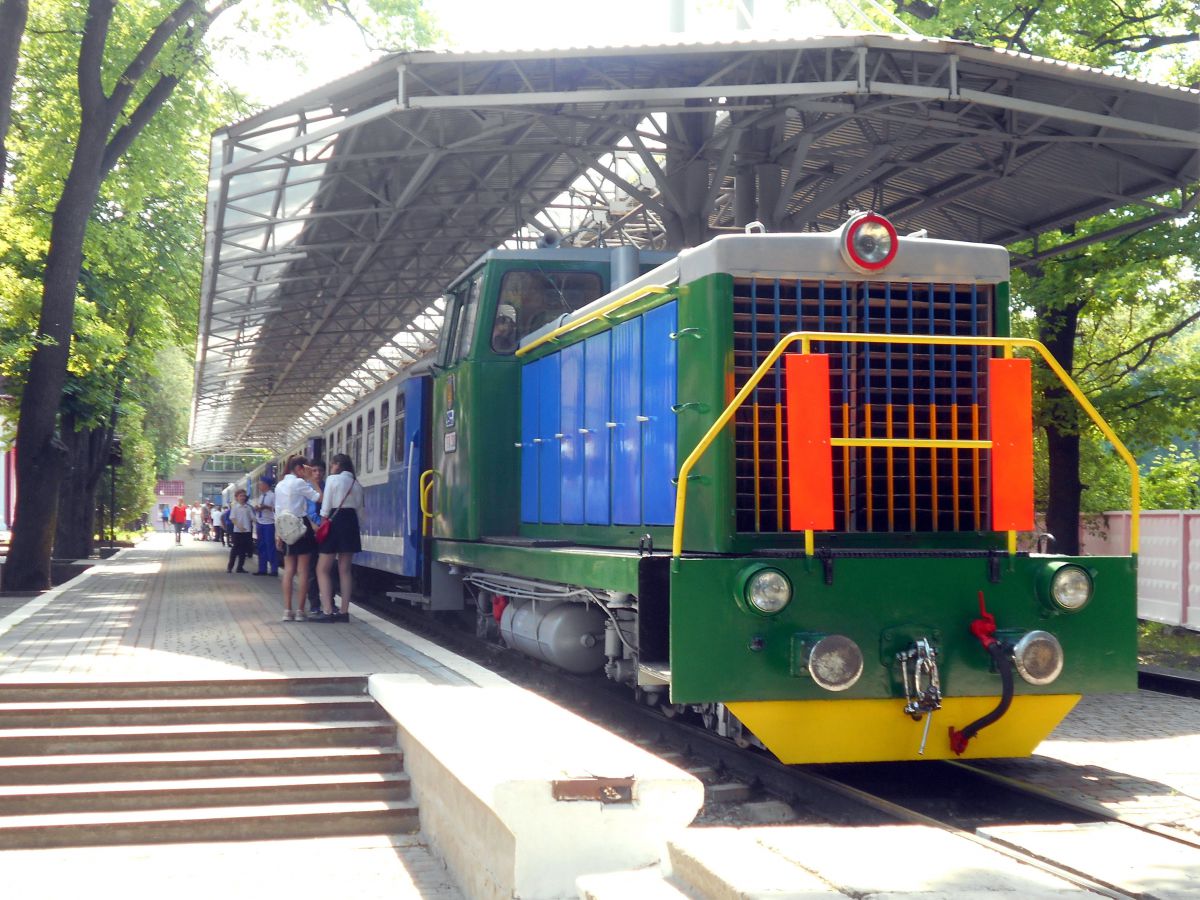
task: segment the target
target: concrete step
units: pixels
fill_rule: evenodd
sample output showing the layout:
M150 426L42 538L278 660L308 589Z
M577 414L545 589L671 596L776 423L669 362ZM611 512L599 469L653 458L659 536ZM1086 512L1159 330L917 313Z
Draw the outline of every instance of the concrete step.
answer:
M0 681L0 703L34 703L60 701L163 699L187 699L333 695L366 695L366 677L358 675L340 676L313 676L265 678L156 681L69 682L63 681L33 683Z
M8 729L0 730L0 757L13 756L94 753L164 752L190 750L247 749L353 746L386 746L395 742L395 726L392 722L369 721L311 722L218 723L151 726L96 726L92 727Z
M847 896L819 879L813 874L759 843L755 838L755 829L719 828L690 828L668 841L668 854L672 871L672 880L696 896L718 900L743 900L750 897L776 897L791 900L848 900Z
M285 696L181 699L174 698L30 702L0 702L0 728L52 728L67 727L255 722L260 721L289 722L328 720L385 720L386 714L366 695L332 696Z
M75 784L198 778L221 778L364 773L398 771L403 767L403 755L396 747L365 747L272 748L264 749L202 750L147 753L95 753L40 756L0 757L0 785Z
M0 849L24 849L56 847L209 841L252 840L366 834L393 834L417 832L419 826L417 806L411 801L371 801L352 803L325 803L222 807L0 817Z
M265 805L408 800L412 792L408 776L398 773L354 774L218 778L102 783L0 786L0 816L43 815L78 812L179 809Z
M580 876L577 882L579 900L673 900L687 900L694 895L686 893L664 878L657 869L641 869Z

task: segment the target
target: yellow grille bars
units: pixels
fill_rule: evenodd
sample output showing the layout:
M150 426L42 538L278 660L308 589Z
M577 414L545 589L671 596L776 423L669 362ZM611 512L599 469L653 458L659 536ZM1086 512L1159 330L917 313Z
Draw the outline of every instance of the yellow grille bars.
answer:
M1033 339L992 337L816 332L796 331L783 336L746 381L684 461L679 471L672 539L672 557L682 557L687 491L691 471L761 381L791 345L799 343L801 353L809 353L811 342L862 344L897 344L921 346L951 346L1004 349L1005 356L1010 357L1014 349L1031 349L1039 355L1121 457L1131 474L1131 521L1130 554L1138 554L1140 535L1140 480L1136 460L1068 374L1041 343ZM979 439L977 411L973 410L972 440L835 438L830 442L835 446L867 446L882 447L970 449L975 453L991 446L991 441ZM811 556L815 551L813 531L805 531L805 552ZM1015 552L1015 535L1009 535L1009 551ZM979 467L977 462L974 466L976 479Z

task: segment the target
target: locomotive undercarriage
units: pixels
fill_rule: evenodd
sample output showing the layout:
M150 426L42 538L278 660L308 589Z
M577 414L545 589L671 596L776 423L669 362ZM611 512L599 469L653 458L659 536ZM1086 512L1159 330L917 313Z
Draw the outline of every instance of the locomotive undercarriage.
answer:
M667 717L692 716L708 730L733 741L737 746L766 748L722 703L676 704L669 702L667 683L640 669L637 644L638 602L633 594L552 583L496 573L472 572L462 578L474 599L476 636L577 675L603 674L608 680L630 687L639 703L657 708Z

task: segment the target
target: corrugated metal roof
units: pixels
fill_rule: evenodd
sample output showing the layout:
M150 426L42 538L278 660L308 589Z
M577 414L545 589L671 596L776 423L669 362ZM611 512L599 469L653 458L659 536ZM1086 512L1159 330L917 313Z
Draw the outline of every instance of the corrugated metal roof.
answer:
M423 352L439 324L438 292L472 259L546 217L549 204L608 206L587 236L661 247L738 224L747 211L776 231L835 227L848 208L877 208L906 230L924 228L934 236L1009 244L1104 210L1141 201L1152 214L1169 215L1171 204L1152 199L1200 177L1200 92L954 41L844 33L823 37L520 51L398 54L216 133L214 143L192 440L197 449L283 445ZM562 196L586 171L593 182L587 202ZM628 156L643 173L622 176L610 155Z

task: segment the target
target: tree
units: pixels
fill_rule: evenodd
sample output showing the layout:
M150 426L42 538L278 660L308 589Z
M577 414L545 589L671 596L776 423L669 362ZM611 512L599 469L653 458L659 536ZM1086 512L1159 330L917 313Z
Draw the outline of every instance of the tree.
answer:
M205 57L204 39L216 19L239 4L240 0L181 0L164 14L162 4L148 0L117 5L116 0L88 0L85 8L65 2L53 4L53 11L65 24L64 33L78 37L74 85L61 85L77 102L77 116L58 137L72 151L61 191L52 191L49 241L41 274L40 306L20 402L17 438L18 494L12 544L4 577L7 588L35 589L47 586L63 467L69 452L58 434L58 407L68 375L76 303L86 235L103 182L119 169L135 142L176 94L180 85L195 80ZM419 13L419 0L376 0L367 7L378 15L403 15L404 31L419 37L426 21ZM322 14L332 9L354 15L350 0L307 0L299 5L307 14ZM11 105L4 102L0 122L6 120Z
M7 167L6 137L10 126L13 88L15 83L21 39L25 29L28 13L28 0L0 0L0 193L3 192Z
M1195 352L1200 320L1200 286L1192 266L1195 247L1200 246L1200 220L1194 217L1182 223L1167 222L1045 260L1035 271L1014 273L1013 303L1018 329L1040 339L1069 372L1135 453L1145 453L1190 430L1200 409L1200 357ZM1077 524L1091 476L1097 480L1097 503L1088 504L1092 509L1113 508L1112 475L1113 466L1124 467L1102 442L1065 389L1047 375L1038 384L1037 422L1044 430L1048 455L1047 526L1063 552L1074 552ZM1131 216L1127 210L1092 219L1065 240L1077 240L1091 232L1103 233ZM1128 479L1122 474L1119 495L1128 503Z

